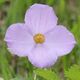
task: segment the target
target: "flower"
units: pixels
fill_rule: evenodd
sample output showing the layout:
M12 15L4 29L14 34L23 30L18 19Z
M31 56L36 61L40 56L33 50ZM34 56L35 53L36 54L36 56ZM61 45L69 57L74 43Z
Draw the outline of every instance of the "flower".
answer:
M7 31L5 36L5 40L7 44L8 48L8 49L12 54L17 55L23 57L23 56L27 56L29 60L34 66L42 68L51 66L57 61L58 57L65 55L71 52L71 51L74 47L76 42L74 37L72 33L67 30L66 27L65 27L61 25L57 25L57 20L58 20L57 16L56 16L54 11L50 6L41 4L35 4L31 6L27 11L25 15L25 20L24 18L25 23L18 23L10 25L10 26Z

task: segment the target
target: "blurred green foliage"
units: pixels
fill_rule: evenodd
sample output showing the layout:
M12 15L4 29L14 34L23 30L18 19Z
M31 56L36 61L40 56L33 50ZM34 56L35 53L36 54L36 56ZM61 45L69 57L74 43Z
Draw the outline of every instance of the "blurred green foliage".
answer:
M80 64L80 0L0 0L0 76L4 78L4 80L22 80L60 80L80 80L80 76L79 78L80 72L80 68L79 70ZM58 17L59 24L62 24L66 26L74 35L76 39L77 43L75 47L71 53L71 54L61 57L54 66L50 68L45 70L43 69L37 69L30 64L27 58L20 58L16 56L12 56L7 50L7 48L4 41L4 37L6 30L9 26L10 24L20 22L24 22L24 16L27 9L30 6L35 3L38 3L47 4L53 7ZM76 66L73 65L76 64ZM2 23L3 21L3 25ZM77 74L76 72L77 70Z

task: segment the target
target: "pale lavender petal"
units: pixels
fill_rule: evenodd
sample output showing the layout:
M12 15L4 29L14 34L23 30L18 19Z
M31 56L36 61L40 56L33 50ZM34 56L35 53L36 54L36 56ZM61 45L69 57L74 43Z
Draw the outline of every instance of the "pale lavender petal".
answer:
M9 52L10 52L14 55L17 55L22 57L27 56L28 56L28 52L29 54L34 46L33 44L28 44L24 42L7 42L7 44Z
M27 43L32 42L30 40L32 40L33 37L32 37L32 35L30 34L29 29L27 28L27 25L23 24L23 23L16 23L16 24L13 24L7 29L6 35L5 35L5 41L18 41L18 42L27 42ZM29 39L31 39L29 40Z
M13 53L14 54L18 55L19 56L27 56L27 55L33 46L34 44L33 38L28 29L26 25L25 24L17 23L18 24L14 24L9 27L6 33L4 41L5 40L6 41L9 51Z
M30 61L34 66L42 68L46 67L50 67L51 66L57 61L57 57L56 52L52 52L50 48L48 46L42 45L38 45L31 51L33 52L29 54L28 57Z
M54 12L54 11L50 6L41 4L35 4L31 6L27 11L25 15L25 22L33 32L34 33L44 33L51 29L55 27L57 23L57 17Z
M58 56L62 56L67 54L71 52L71 51L74 47L76 42L74 37L72 33L67 30L66 28L61 25L56 26L53 30L52 30L46 34L45 33L46 39L46 40L45 44L51 47L53 47L53 52L56 51Z

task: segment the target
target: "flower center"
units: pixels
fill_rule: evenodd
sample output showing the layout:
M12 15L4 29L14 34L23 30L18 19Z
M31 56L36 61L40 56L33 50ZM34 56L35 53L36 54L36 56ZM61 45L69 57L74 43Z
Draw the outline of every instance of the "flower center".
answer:
M33 37L35 42L38 44L38 43L41 44L45 41L45 36L42 34L39 33L37 34Z

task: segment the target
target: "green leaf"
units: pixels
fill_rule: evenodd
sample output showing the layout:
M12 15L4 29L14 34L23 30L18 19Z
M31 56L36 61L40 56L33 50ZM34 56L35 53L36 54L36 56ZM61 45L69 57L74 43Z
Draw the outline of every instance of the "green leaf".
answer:
M26 80L24 78L20 76L17 76L14 78L10 80Z
M4 80L8 80L12 78L12 71L10 67L7 59L5 55L6 53L5 44L3 44L1 49L0 50L0 62L1 74L3 75L4 79Z
M66 77L71 80L80 80L80 66L76 65L74 65L67 71L65 71L65 77Z
M35 72L37 75L42 77L46 79L47 80L59 80L59 78L56 74L56 73L49 70L48 70L39 69L35 70Z
M54 4L54 1L56 0L46 0L46 4L50 5Z
M0 4L4 3L6 1L4 0L0 0Z
M6 0L0 0L0 9L2 5L5 1Z
M80 15L78 15L77 20L76 24L75 22L72 29L72 33L73 32L75 37L78 44L80 44L80 28L79 30L80 26Z
M33 0L26 0L26 3L28 7L32 5Z
M26 1L24 0L12 0L11 5L9 10L7 19L6 20L6 26L8 26L13 23L23 22L26 10Z

